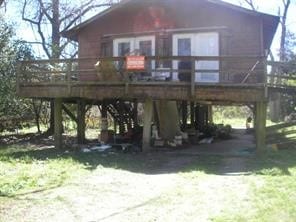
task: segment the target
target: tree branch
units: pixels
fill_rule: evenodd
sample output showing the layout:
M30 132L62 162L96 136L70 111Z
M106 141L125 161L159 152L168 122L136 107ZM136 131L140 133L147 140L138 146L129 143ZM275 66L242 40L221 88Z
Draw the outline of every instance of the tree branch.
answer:
M248 4L248 5L252 10L257 11L258 9L259 8L255 6L253 0L244 0L245 3Z
M87 7L83 9L76 10L76 13L70 14L64 17L60 20L62 22L66 20L66 19L70 19L73 15L73 14L77 14L64 28L61 32L63 32L70 28L76 21L86 14L86 13L95 8L104 7L112 6L114 4L110 3L106 3L104 4L92 5Z
M44 42L34 41L21 41L19 42L30 44L35 44L42 45L43 43ZM47 43L46 44L49 48L51 45Z
M38 22L28 18L25 16L26 12L27 2L27 0L25 0L23 5L22 12L22 18L23 20L28 22L32 24L38 25Z
M48 10L49 8L50 7L46 8L45 7L42 0L38 0L39 4L40 4L40 8L50 22L51 22L53 21L52 17L48 14Z
M37 30L42 42L42 47L49 59L50 57L51 59L51 54L49 50L46 46L49 45L46 42L44 34L42 31L41 27L42 25L41 20L42 22L43 13L40 13L39 18L39 20L37 24Z

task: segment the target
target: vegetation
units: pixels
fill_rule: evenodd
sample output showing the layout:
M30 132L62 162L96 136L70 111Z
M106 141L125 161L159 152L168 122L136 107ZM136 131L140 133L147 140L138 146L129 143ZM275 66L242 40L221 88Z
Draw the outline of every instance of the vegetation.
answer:
M27 59L32 58L31 50L28 46L17 40L15 40L13 30L11 26L6 23L1 19L0 22L0 83L0 131L2 131L6 128L10 128L14 125L19 127L21 120L31 118L32 114L30 103L30 100L22 99L16 96L16 80L17 62L22 59Z

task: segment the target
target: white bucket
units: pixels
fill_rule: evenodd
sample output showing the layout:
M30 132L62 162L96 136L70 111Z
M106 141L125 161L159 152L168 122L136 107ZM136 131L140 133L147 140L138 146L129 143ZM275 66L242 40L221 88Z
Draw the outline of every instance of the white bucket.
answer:
M182 136L175 136L175 137L174 141L177 146L183 145L182 144Z

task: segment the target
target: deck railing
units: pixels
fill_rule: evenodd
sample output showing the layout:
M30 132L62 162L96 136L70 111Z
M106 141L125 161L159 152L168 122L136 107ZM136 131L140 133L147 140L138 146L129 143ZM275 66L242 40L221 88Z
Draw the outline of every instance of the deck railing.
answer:
M272 87L279 88L294 89L296 92L296 64L287 63L283 62L278 62L268 61L268 63L267 63L270 68L270 74L267 75L267 84Z
M248 56L170 56L166 57L148 56L145 59L145 70L125 70L125 57L82 58L76 59L43 60L21 61L17 77L18 85L33 84L62 84L89 81L101 84L111 84L140 82L149 84L156 82L165 84L170 82L173 83L181 83L191 85L192 88L198 84L264 84L267 82L266 69L266 61L264 57ZM109 62L114 66L113 73L108 73L104 70L104 78L97 78L100 72L94 66L99 60L103 63ZM119 78L107 78L115 74Z

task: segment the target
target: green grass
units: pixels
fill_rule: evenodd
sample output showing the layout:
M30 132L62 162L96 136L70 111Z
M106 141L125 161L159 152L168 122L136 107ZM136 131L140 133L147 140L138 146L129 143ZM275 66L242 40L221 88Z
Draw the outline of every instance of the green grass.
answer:
M0 148L0 196L15 196L26 193L35 192L40 190L44 190L63 185L88 172L98 169L112 168L113 169L122 169L137 172L152 173L156 167L161 165L161 156L157 159L146 158L144 155L138 155L136 159L133 154L128 155L117 153L108 155L100 153L84 153L78 152L66 153L53 148L39 149L33 146L29 147L19 146L9 146L4 148Z
M247 163L247 167L250 171L251 175L244 178L250 188L251 194L247 200L250 205L246 208L233 208L227 211L212 220L217 222L224 221L247 221L270 222L285 221L289 222L295 221L296 215L296 196L295 192L296 186L296 145L290 149L277 152L272 152L250 159Z
M225 163L228 158L217 156L185 156L169 153L131 154L116 153L112 154L92 153L71 153L67 154L51 148L45 149L39 149L35 147L17 146L11 146L6 148L0 148L0 219L1 215L1 207L8 204L18 209L15 213L5 209L12 216L7 218L17 221L24 219L21 209L29 216L32 209L39 210L44 208L54 214L57 209L52 206L62 207L66 206L74 212L79 212L80 208L90 209L88 205L103 203L110 207L110 212L123 212L116 217L117 213L111 214L115 217L113 221L119 221L123 215L123 221L187 221L213 221L217 222L236 221L256 221L260 222L295 221L296 215L296 146L276 152L269 151L268 153L244 159L245 170L249 175L228 176L224 174L228 169ZM43 199L44 191L50 192L52 188L63 187L65 194L61 193L45 201ZM75 201L79 200L77 192L82 190L83 198L90 198L89 202L84 199L83 205L76 203L78 208L75 208ZM182 163L172 168L172 164L183 158L191 158L187 164ZM34 193L41 198L35 198L33 204L30 198L30 193ZM86 184L94 176L94 184ZM21 196L26 196L27 200L19 201ZM103 209L98 215L104 215ZM119 203L118 208L111 208Z
M11 147L0 150L0 196L13 196L35 191L44 190L54 187L60 186L69 180L74 176L73 173L78 174L84 168L83 165L76 162L71 157L59 157L57 153L53 155L57 158L52 159L47 157L41 158L36 158L30 155L30 151L26 150L21 150L17 147Z

